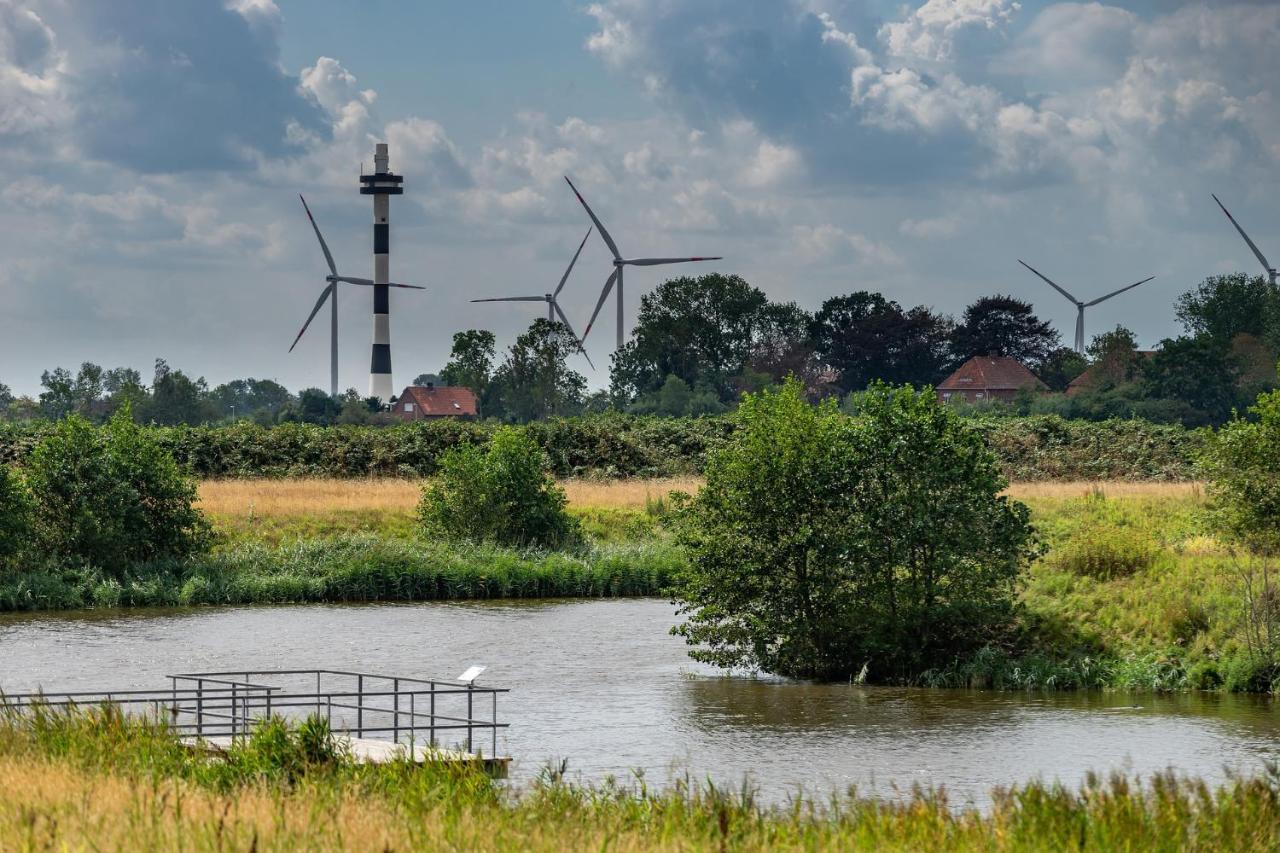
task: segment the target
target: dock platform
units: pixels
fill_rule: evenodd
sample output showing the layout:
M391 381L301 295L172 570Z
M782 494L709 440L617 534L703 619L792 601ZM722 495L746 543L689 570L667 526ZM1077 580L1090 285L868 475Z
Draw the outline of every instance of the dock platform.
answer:
M0 707L20 711L38 707L69 710L113 704L128 714L148 714L166 723L185 744L218 752L251 735L258 722L274 717L296 722L310 716L324 719L338 746L359 763L385 763L404 757L418 764L479 762L491 774L504 775L510 759L500 755L498 734L509 725L498 721L498 696L508 690L466 682L339 670L254 670L169 674L167 688L14 694L0 694Z

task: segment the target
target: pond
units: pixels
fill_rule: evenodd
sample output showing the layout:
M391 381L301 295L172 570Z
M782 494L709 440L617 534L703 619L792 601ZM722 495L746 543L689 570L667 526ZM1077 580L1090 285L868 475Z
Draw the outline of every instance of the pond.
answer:
M1266 698L1203 694L1166 696L1093 692L1039 694L822 685L722 674L688 660L683 642L667 633L676 620L672 604L654 599L345 606L296 606L0 616L0 688L7 692L164 686L163 674L182 671L327 667L450 678L476 663L490 667L480 683L512 689L501 701L500 717L511 724L504 741L516 781L533 777L545 763L567 759L571 775L591 780L642 770L651 785L685 775L737 786L746 776L774 803L800 790L821 796L855 785L865 794L893 795L917 784L945 786L954 802L984 804L992 787L1038 778L1076 784L1089 771L1149 774L1169 768L1217 781L1230 772L1256 773L1265 759L1280 757L1280 715Z

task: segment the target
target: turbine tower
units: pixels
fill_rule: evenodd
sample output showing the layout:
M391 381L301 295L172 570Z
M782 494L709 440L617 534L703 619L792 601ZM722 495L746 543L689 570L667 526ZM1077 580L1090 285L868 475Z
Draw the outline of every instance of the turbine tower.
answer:
M374 253L373 316L374 323L370 373L370 396L387 403L393 396L392 372L389 333L389 196L403 194L402 177L390 172L388 166L388 147L386 143L376 143L374 160L375 170L373 175L360 175L360 194L373 196L373 249Z
M1153 276L1124 287L1088 302L1084 302L1077 299L1060 286L1029 265L1019 259L1018 262L1069 300L1077 307L1077 318L1075 328L1074 350L1078 353L1083 354L1085 350L1085 340L1084 321L1085 309L1094 306L1124 292L1134 288L1153 279Z
M319 243L330 273L325 278L326 284L306 321L290 347L289 352L293 350L326 300L331 298L331 347L330 360L331 382L331 396L337 397L338 391L338 332L337 283L344 283L367 286L374 286L373 280L339 275L332 255L304 198L300 193L300 198ZM421 290L425 288L403 284L389 284L388 286Z
M532 302L545 301L548 306L548 320L553 322L558 318L565 325L578 341L578 349L594 370L594 366L586 352L567 318L560 307L557 298L564 286L592 230L590 226L553 293L541 295L521 296L475 299L470 301L474 303L493 302Z
M1269 282L1273 286L1277 284L1277 269L1272 267L1264 256L1243 229L1225 207L1215 194L1212 196L1227 217L1247 244L1262 266L1268 278Z
M624 306L623 271L625 266L649 266L702 261L718 260L722 257L640 258L623 258L615 242L568 177L564 178L584 208L612 254L614 269L606 281L594 312L581 340L585 341L615 282L618 288L617 297L617 348L621 349L624 343Z

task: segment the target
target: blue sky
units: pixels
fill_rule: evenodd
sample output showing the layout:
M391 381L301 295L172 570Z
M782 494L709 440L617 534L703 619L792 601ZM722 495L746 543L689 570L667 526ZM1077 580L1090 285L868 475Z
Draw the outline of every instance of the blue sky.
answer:
M41 369L89 361L148 369L157 356L215 383L242 376L272 377L293 388L327 384L328 328L313 328L291 355L285 351L321 288L324 266L295 195L305 192L344 272L370 273L369 201L357 194L356 174L378 140L391 142L392 168L406 175L406 196L393 201L392 275L430 290L392 296L392 348L397 385L444 363L454 330L490 327L505 347L537 312L536 305L470 305L473 297L546 292L558 278L588 224L560 176L570 173L628 254L724 254L716 269L741 275L776 298L814 309L827 297L861 288L954 314L978 296L1001 291L1028 299L1069 338L1075 309L1015 263L1020 256L1086 299L1152 274L1157 280L1090 312L1090 334L1123 322L1148 346L1177 332L1171 300L1207 275L1257 266L1208 196L1217 191L1273 260L1280 260L1278 215L1280 3L1091 3L937 0L896 3L787 0L406 3L318 0L0 0L0 299L0 382L35 393ZM341 298L342 386L366 387L371 296L351 287ZM568 284L562 304L581 332L609 268L605 246L593 238ZM605 384L612 335L593 333L588 343L599 372L584 369L594 386ZM671 268L628 275L628 321L640 299Z

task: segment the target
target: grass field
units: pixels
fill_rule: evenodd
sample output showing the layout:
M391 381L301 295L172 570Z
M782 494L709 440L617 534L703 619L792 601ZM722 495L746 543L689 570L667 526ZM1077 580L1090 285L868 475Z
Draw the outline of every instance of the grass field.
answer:
M837 793L828 801L797 800L783 809L762 808L746 786L723 789L695 781L654 792L635 782L589 787L569 785L551 774L530 787L507 792L478 772L402 765L357 766L322 749L305 748L297 735L278 725L267 727L223 758L211 760L179 746L162 727L129 722L98 712L87 716L43 718L33 725L11 718L0 722L0 834L5 849L28 850L419 850L838 850L1268 850L1280 845L1280 798L1274 778L1238 779L1215 790L1195 781L1162 776L1143 783L1122 779L1092 780L1076 791L1035 783L996 793L988 811L953 806L940 794L921 791L893 801L874 801Z

